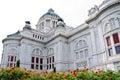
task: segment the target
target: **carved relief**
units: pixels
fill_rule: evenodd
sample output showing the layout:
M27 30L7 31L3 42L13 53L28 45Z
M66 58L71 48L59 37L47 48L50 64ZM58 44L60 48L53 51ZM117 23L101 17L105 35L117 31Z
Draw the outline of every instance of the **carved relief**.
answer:
M9 54L16 54L17 52L18 51L14 48L10 48L8 51Z
M43 55L42 51L38 48L34 49L33 48L32 55L36 55L43 56Z
M111 29L113 29L116 25L115 24L115 20L116 19L112 18L110 19L109 20L109 21Z
M49 48L47 52L48 57L49 55L53 55L54 53L54 49L53 48Z
M79 40L79 42L77 42L75 47L76 49L80 48L88 46L87 45L87 44L85 40Z
M96 4L94 7L89 10L89 12L88 16L92 15L93 14L99 10L98 6Z
M104 29L104 33L108 32L110 29L110 23L106 22L108 23L105 23Z
M118 16L115 20L118 26L120 26L120 18Z
M120 18L118 17L114 18L110 18L106 23L105 21L104 29L104 33L105 33L111 30L111 29L115 29L116 27L120 26Z

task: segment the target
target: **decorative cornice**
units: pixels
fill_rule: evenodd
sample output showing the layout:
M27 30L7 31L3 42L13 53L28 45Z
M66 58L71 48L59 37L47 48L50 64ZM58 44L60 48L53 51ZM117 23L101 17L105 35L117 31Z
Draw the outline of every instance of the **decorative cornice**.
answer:
M120 1L113 3L105 7L98 11L98 13L96 13L96 15L91 18L90 17L87 21L86 19L86 22L88 24L93 21L97 19L100 15L109 9L115 6L120 5Z

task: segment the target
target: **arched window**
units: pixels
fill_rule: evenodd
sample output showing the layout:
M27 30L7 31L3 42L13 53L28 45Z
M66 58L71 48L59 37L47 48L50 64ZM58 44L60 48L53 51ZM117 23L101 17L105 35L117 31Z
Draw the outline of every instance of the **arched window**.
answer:
M76 45L75 49L83 48L88 46L85 40L79 40L76 44Z
M37 48L32 51L31 60L31 69L43 70L43 56L42 51L38 48Z
M76 43L75 48L75 53L77 62L76 65L77 69L82 69L86 66L87 66L86 62L87 64L87 59L89 56L88 50L88 46L87 42L83 39L81 40L80 40ZM80 60L86 60L84 62L80 62L82 61ZM80 61L78 61L79 59Z
M47 59L47 70L55 68L54 67L54 49L53 48L49 48L48 50Z
M16 66L16 62L17 50L13 48L10 48L8 51L8 60L7 67L12 67Z

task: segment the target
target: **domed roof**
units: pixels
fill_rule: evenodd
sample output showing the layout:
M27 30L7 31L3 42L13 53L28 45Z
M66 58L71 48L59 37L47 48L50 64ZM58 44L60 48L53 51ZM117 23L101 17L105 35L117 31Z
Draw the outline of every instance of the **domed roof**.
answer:
M50 16L58 18L62 18L56 14L52 8L50 8L47 13L46 13L40 18L44 18L46 16Z

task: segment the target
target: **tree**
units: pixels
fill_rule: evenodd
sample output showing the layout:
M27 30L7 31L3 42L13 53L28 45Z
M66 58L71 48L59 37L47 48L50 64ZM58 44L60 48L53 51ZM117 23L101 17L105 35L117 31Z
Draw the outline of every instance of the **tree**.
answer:
M16 67L20 67L20 60L17 60Z

